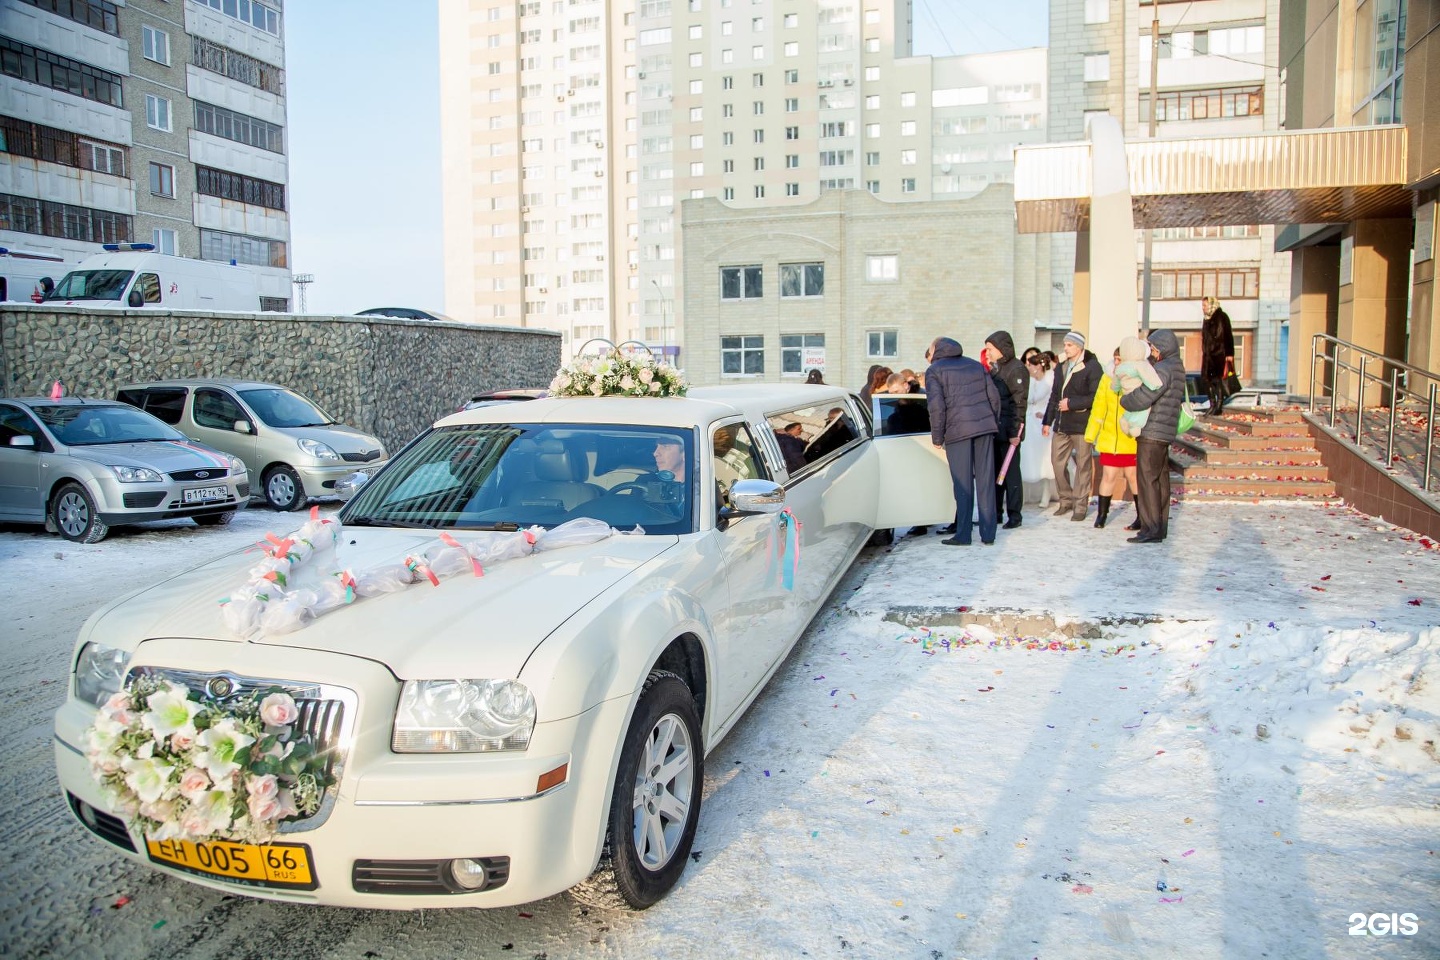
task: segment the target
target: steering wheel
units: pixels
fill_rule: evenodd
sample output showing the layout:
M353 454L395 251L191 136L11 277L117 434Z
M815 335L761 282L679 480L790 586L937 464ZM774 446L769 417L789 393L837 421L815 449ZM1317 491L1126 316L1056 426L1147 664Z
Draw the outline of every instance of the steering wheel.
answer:
M630 495L632 492L637 493L642 497L647 497L650 492L650 486L641 482L629 481L620 484L608 491L608 494L613 496L626 495Z

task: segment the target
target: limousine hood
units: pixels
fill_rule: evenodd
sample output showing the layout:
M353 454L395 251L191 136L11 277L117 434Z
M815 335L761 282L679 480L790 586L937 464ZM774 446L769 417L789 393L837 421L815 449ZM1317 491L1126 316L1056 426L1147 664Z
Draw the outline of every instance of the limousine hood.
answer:
M82 639L133 650L150 637L230 640L283 648L319 650L382 662L400 679L451 678L515 678L534 648L585 604L676 544L675 536L614 536L592 544L565 547L493 563L478 578L469 573L442 579L438 587L423 580L392 594L363 598L325 614L293 632L255 635L243 641L226 627L220 602L249 579L248 571L262 558L258 552L232 554L165 582L133 593L98 612L87 625ZM339 558L346 568L356 573L404 563L405 557L432 551L439 545L433 534L413 531L346 530Z

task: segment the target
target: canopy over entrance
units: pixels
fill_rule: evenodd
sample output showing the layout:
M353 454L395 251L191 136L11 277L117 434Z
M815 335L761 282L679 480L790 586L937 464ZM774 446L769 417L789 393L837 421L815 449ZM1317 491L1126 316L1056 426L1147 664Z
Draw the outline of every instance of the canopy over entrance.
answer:
M1406 126L1385 126L1273 132L1217 137L1127 141L1125 145L1135 228L1345 222L1368 219L1409 218L1415 194L1406 187ZM1019 147L1015 154L1015 200L1019 233L1079 232L1090 228L1092 181L1091 143L1086 142Z

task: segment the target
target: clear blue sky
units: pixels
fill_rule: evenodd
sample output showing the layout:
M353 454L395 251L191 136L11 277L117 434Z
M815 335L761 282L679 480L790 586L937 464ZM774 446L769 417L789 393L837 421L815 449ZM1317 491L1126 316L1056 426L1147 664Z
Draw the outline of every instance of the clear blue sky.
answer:
M407 306L443 310L437 47L437 5L435 0L353 0L347 4L300 2L286 4L287 84L290 149L291 270L316 276L307 293L307 309L313 313L348 313L376 306ZM916 53L939 56L1046 45L1048 32L1048 0L915 0Z

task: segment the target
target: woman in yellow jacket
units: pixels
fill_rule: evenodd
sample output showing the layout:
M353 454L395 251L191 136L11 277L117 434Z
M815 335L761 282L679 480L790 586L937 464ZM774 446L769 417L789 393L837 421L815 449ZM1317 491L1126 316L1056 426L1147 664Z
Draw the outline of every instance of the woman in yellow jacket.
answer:
M1136 453L1137 447L1135 439L1125 434L1120 425L1121 416L1124 412L1119 403L1119 392L1113 375L1114 364L1119 362L1120 352L1117 347L1110 370L1104 374L1096 391L1084 438L1098 452L1102 473L1099 487L1098 510L1094 527L1101 528L1105 527L1111 502L1114 497L1123 495L1127 481L1132 493L1137 487ZM1129 530L1139 529L1138 521L1125 528Z

